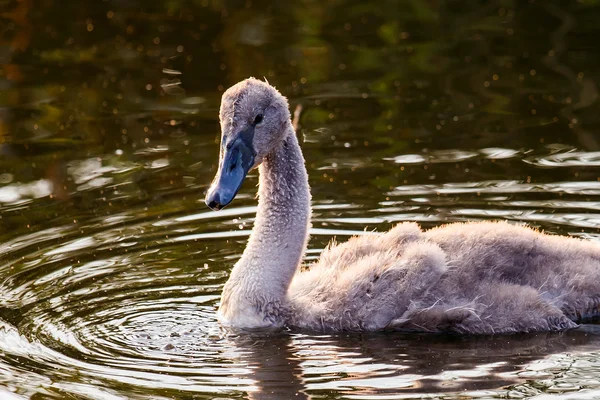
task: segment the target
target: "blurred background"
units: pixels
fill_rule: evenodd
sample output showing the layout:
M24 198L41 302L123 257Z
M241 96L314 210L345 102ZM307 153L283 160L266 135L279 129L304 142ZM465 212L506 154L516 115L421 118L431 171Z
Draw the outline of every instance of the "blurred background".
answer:
M427 337L345 338L291 334L273 341L235 342L220 330L214 316L220 291L230 269L243 250L255 214L256 173L251 174L235 202L221 213L210 212L201 201L216 170L219 137L218 108L222 91L248 76L266 79L302 109L299 133L307 162L313 194L314 224L306 262L313 260L332 237L344 238L368 230L384 230L403 220L419 221L426 229L446 222L500 218L591 240L600 241L600 142L597 80L600 76L600 2L595 0L562 1L474 0L329 1L109 0L0 0L0 335L0 395L23 398L210 398L215 396L281 398L295 393L322 398L374 398L402 393L405 398L433 392L452 397L464 390L485 390L469 396L536 395L546 391L597 390L598 381L577 378L600 368L597 333L589 332L524 340L455 340ZM534 380L524 385L519 374L535 358L543 360L525 376ZM575 365L573 376L556 374L565 365ZM252 380L254 366L266 374ZM518 386L500 390L515 379ZM576 348L584 353L569 358Z
M33 229L50 218L67 219L64 213L95 214L112 202L112 208L170 200L201 198L214 170L219 131L217 113L221 92L248 75L267 79L290 98L292 105L303 104L302 129L316 200L351 201L370 206L409 191L434 193L449 184L475 182L485 192L557 192L566 188L547 185L553 182L596 181L599 150L596 73L600 55L596 38L600 6L594 1L541 2L493 1L264 2L208 1L96 1L2 1L0 100L1 203L5 235ZM35 198L39 207L29 207L25 221L13 213ZM407 184L408 191L394 190ZM414 188L425 183L433 188Z

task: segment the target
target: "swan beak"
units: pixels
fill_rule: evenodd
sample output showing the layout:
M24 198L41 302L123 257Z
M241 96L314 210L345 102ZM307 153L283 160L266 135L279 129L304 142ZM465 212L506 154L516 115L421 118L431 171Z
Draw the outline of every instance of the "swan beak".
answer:
M214 210L219 210L226 206L233 200L240 188L248 172L254 164L254 159L256 154L252 146L252 135L244 131L239 134L229 147L224 150L219 168L211 186L208 191L205 200L206 205Z

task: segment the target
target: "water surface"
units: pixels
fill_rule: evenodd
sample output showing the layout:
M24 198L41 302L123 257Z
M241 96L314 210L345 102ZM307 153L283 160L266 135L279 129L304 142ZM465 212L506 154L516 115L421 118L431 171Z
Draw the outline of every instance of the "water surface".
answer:
M425 228L456 221L498 219L527 224L551 232L600 242L600 118L598 114L599 7L595 2L447 1L321 2L271 3L259 1L96 1L0 1L0 372L0 399L230 399L245 398L264 399L555 398L600 398L600 327L591 323L566 333L485 337L404 334L326 335L284 332L270 336L236 335L224 331L215 320L220 291L250 232L255 211L256 173L251 175L233 204L218 214L207 209L201 200L216 170L219 130L217 117L220 96L225 88L248 76L265 77L289 97L292 106L302 105L299 131L313 189L314 221L306 262L311 263L332 238L388 229L399 221L417 221Z

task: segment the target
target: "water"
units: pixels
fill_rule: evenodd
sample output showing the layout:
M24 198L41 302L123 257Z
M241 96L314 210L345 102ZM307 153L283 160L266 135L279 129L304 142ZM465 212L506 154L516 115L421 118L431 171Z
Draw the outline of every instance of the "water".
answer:
M302 104L300 131L314 197L314 224L306 261L314 260L334 235L340 239L372 230L384 231L398 221L413 220L427 228L454 221L500 219L529 224L549 232L600 241L600 120L598 116L599 6L594 2L447 1L359 2L350 1L289 3L200 1L0 1L0 399L164 399L183 398L325 399L496 398L600 398L600 328L592 323L562 334L465 337L408 334L314 335L285 332L270 336L233 335L221 329L215 318L220 291L250 232L255 211L256 174L250 176L234 204L218 214L207 209L201 199L216 170L219 97L225 88L246 76L266 77L288 96L293 107Z

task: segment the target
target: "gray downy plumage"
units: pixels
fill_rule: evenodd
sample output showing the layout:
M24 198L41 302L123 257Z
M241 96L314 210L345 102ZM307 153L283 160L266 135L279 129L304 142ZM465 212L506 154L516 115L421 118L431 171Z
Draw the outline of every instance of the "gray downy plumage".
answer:
M310 192L304 160L290 117L287 100L271 85L250 77L224 92L220 110L222 137L218 172L207 194L206 202L212 209L220 209L231 202L249 169L259 167L258 209L253 230L244 253L234 267L222 293L219 315L222 324L238 329L269 329L285 327L318 331L358 331L403 330L473 334L555 331L577 327L576 321L598 315L600 302L600 245L570 237L547 235L529 228L502 222L455 223L424 231L415 223L401 223L388 232L380 235L355 237L342 244L331 243L317 262L304 271L299 268L306 249L310 224Z

